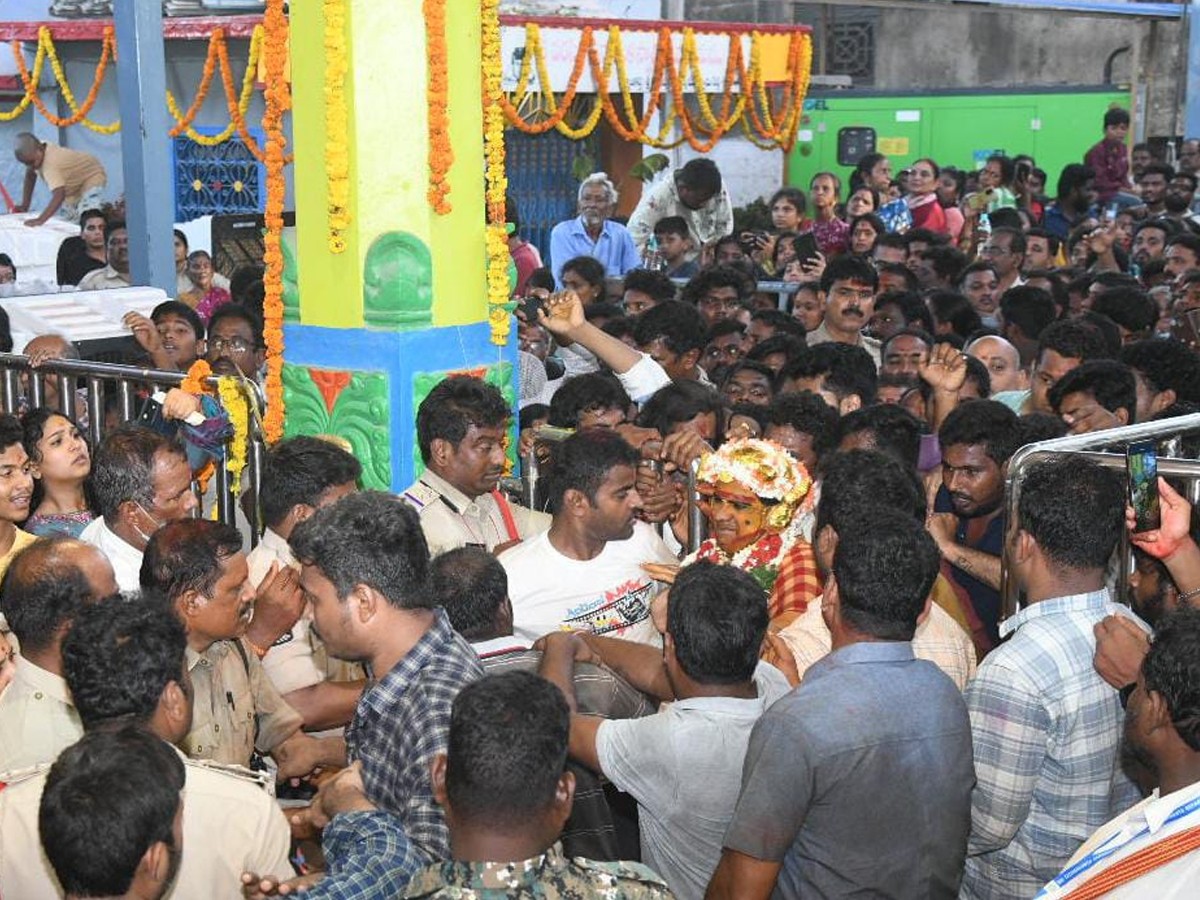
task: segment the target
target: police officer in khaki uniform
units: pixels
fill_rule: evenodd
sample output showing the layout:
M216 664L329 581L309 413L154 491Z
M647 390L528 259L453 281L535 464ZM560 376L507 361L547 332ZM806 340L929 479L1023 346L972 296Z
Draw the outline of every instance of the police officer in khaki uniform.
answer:
M480 546L492 551L548 529L550 516L510 503L496 488L506 466L507 427L512 413L498 389L473 376L451 376L435 386L421 403L417 417L417 439L426 471L401 496L417 510L432 555L464 545Z
M102 728L114 720L143 727L170 744L179 743L187 732L192 712L191 694L184 679L186 637L182 625L165 606L151 600L106 600L84 609L76 618L63 647L64 671L86 730ZM289 825L270 793L269 779L238 767L221 766L205 761L186 761L183 821L185 851L170 900L207 900L234 895L242 872L249 868L291 878ZM61 895L50 866L41 849L38 833L39 803L49 763L18 773L0 774L7 786L0 794L0 880L5 896L27 900L50 900Z
M255 596L239 533L232 527L205 520L175 521L158 530L147 545L142 571L142 592L170 604L187 631L187 666L194 690L194 711L191 729L180 744L190 756L249 767L254 749L274 757L281 777L303 777L319 766L345 765L345 743L338 738L316 739L301 733L302 718L285 702L266 677L256 654L241 640L253 613Z

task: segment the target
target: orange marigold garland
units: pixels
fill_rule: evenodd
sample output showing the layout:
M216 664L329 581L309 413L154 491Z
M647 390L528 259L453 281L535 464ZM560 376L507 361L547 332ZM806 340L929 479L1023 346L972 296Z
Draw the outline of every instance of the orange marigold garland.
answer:
M282 122L284 109L288 106L288 85L284 78L284 68L288 46L288 25L283 0L267 0L263 23L265 35L263 48L267 80L263 121L267 186L265 217L264 332L267 360L265 387L267 405L264 417L264 436L269 443L282 437L284 418L282 376L283 354L283 310L282 291L283 257L281 245L283 224L285 144Z
M345 93L345 77L348 69L345 34L346 0L324 0L324 44L325 66L324 103L325 127L325 163L327 206L327 238L330 252L336 254L344 252L347 246L345 232L350 226L349 148L347 143L348 115Z
M487 223L486 239L487 253L487 281L489 321L492 343L502 346L507 343L511 327L508 271L510 256L508 248L505 203L507 188L505 169L503 90L502 82L501 37L499 18L499 0L481 0L484 129Z
M449 171L454 161L454 153L450 138L450 126L448 110L449 84L446 31L446 0L424 0L423 5L427 44L428 150L429 185L427 194L429 203L437 214L446 215L453 209L448 197L451 190Z

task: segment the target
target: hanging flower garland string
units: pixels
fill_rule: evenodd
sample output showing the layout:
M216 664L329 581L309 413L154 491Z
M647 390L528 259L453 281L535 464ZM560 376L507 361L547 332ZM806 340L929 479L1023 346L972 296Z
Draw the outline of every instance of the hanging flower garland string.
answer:
M449 171L455 159L450 138L450 123L448 109L449 77L447 56L446 23L446 0L423 0L427 50L427 108L429 185L427 194L430 205L438 215L445 215L453 210L448 197L450 192Z
M324 104L325 126L325 171L326 177L328 245L331 253L340 254L346 250L345 232L351 224L350 205L348 130L348 113L345 92L345 79L348 70L345 31L346 10L344 0L323 0L325 66Z
M267 83L265 94L266 107L263 118L267 188L265 215L264 286L264 336L266 345L267 369L265 382L266 404L263 427L265 439L271 444L283 436L284 408L282 381L283 349L283 307L282 294L283 256L281 244L283 224L285 144L282 122L283 113L288 104L288 86L283 74L288 45L288 25L284 9L284 0L267 0L263 25L265 32L263 49Z
M501 346L507 343L511 327L511 316L508 308L509 294L508 270L510 257L506 221L506 203L507 181L505 172L503 71L501 56L501 33L499 19L499 0L481 0L483 110L487 220L486 234L488 315L491 341Z

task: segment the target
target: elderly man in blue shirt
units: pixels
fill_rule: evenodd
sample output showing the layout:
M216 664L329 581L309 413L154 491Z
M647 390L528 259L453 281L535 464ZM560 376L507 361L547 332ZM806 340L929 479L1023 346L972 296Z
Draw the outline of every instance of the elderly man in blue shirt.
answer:
M621 276L640 265L641 258L626 227L609 219L617 201L617 190L604 172L590 174L581 184L578 193L578 217L558 223L551 232L550 245L550 258L556 285L562 289L562 270L565 263L578 256L591 256L603 264L607 276Z

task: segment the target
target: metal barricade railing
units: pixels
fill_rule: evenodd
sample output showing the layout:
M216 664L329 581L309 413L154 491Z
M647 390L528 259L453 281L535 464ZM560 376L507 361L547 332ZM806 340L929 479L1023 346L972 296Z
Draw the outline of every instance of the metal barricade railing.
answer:
M538 455L537 443L557 444L574 434L572 429L553 427L543 427L535 430L535 441L529 452L522 457L521 495L523 503L527 508L536 509L538 503L537 486L541 476L542 462ZM703 539L707 524L698 501L697 480L699 460L693 460L688 472L686 490L687 518L689 530L688 549L689 553L696 551Z
M1065 455L1091 460L1105 467L1124 469L1126 462L1123 446L1140 441L1154 440L1170 444L1167 448L1173 454L1178 452L1178 441L1172 440L1182 434L1200 430L1200 413L1079 435L1074 435L1024 446L1015 453L1009 462L1006 478L1005 515L1010 528L1014 526L1025 472L1035 463ZM1159 455L1157 462L1158 474L1165 477L1181 479L1186 483L1188 497L1194 505L1200 502L1200 460L1181 457ZM1010 572L1009 541L1004 541L1001 589L1001 616L1004 620L1017 612L1018 588ZM1132 565L1132 553L1127 532L1123 529L1118 551L1122 563L1120 585L1122 597ZM1112 447L1121 447L1123 452L1111 452Z
M164 390L182 385L186 373L83 360L53 359L32 367L27 356L0 352L0 401L5 412L18 414L23 396L31 409L45 405L48 380L53 379L57 395L57 409L78 422L80 400L87 412L87 432L93 449L103 440L105 430L107 393L111 390L117 398L119 420L123 423L131 421L138 415L137 398L139 389ZM251 543L256 546L262 530L259 503L264 443L259 427L260 415L250 415L246 469L254 502L244 511L251 527ZM215 466L217 517L224 523L236 526L235 499L225 466ZM264 399L260 386L246 379L238 381L255 410L264 410ZM219 380L213 375L205 382L215 389ZM22 373L26 378L26 387L22 388ZM77 387L81 379L85 381L85 388Z

